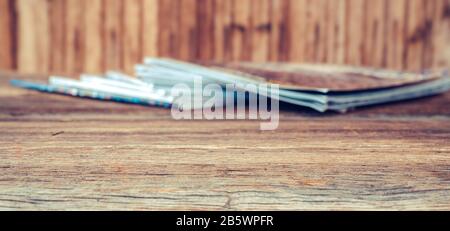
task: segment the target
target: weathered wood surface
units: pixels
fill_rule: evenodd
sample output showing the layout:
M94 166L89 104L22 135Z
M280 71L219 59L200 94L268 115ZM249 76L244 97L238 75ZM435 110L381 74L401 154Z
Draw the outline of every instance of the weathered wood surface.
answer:
M260 131L258 121L172 121L169 110L164 109L78 99L71 97L39 93L10 87L8 81L14 73L2 73L0 80L0 210L28 209L47 210L102 210L106 209L137 210L187 209L192 210L282 209L307 210L325 209L340 210L423 210L450 210L450 94L413 101L367 108L346 114L319 114L305 109L285 108L281 114L280 128L275 131Z
M165 56L184 60L215 61L283 61L363 65L396 69L420 70L426 68L445 67L450 65L450 0L236 0L96 0L0 0L0 68L32 73L65 72L71 73L88 72L99 73L112 69L119 69L132 73L134 65L146 56Z

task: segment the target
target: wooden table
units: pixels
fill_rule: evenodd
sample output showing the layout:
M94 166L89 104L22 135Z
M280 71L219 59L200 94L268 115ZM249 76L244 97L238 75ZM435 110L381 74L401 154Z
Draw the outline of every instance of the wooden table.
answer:
M450 93L418 100L366 108L345 114L326 113L321 114L303 108L282 107L279 129L274 131L259 131L259 121L173 121L167 109L79 99L67 96L53 95L9 87L8 80L17 75L3 72L0 76L0 209L7 210L25 209L50 210L255 210L417 210L450 210ZM19 76L23 78L44 79L38 76Z

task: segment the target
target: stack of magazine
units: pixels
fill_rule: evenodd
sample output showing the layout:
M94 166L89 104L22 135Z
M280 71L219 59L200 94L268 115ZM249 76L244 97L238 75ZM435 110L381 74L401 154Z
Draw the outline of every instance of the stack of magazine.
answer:
M312 108L323 113L329 110L342 112L359 107L411 99L444 93L450 89L450 78L447 70L424 71L420 73L406 72L358 67L311 64L289 64L269 63L264 65L252 63L229 63L225 64L203 63L191 63L165 58L145 58L143 63L135 66L135 76L129 76L118 72L110 71L102 75L82 74L78 80L59 76L50 76L47 82L41 83L22 80L12 80L11 84L15 86L35 90L103 100L109 100L128 103L169 107L176 102L175 97L171 92L177 84L182 83L193 88L195 80L200 77L203 85L214 83L222 87L226 95L226 84L233 84L238 87L247 84L279 84L278 100L284 102L300 106ZM259 92L248 92L253 95Z

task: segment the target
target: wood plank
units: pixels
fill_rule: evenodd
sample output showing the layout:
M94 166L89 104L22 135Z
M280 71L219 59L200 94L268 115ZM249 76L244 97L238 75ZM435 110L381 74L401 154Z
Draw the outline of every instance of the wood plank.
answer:
M270 15L270 0L253 0L251 4L251 20L252 30L251 34L252 50L252 55L251 60L257 62L263 62L268 60L269 56L269 42L271 32Z
M232 35L232 60L250 60L251 54L251 0L233 0L233 24L231 33Z
M307 37L312 39L308 41L308 45L306 48L306 53L308 58L310 62L321 63L326 62L327 48L327 20L328 22L327 13L327 0L309 0L307 8L309 9L309 13L310 17L308 17L309 20L307 28L307 34L312 35Z
M318 42L320 42L317 37L317 29L319 29L315 23L316 17L315 17L317 12L315 12L315 1L313 0L306 0L306 4L305 8L306 12L305 23L305 33L303 34L304 38L305 50L304 49L305 61L308 62L315 62L316 58L317 51L316 47Z
M142 61L142 42L140 34L143 32L141 32L142 24L141 26L143 10L142 9L142 0L131 0L123 2L124 11L123 24L124 25L123 30L123 59L124 71L128 74L134 74L134 65Z
M48 5L46 0L40 0L32 1L21 0L17 1L18 25L18 70L25 73L44 73L48 72L49 62L49 41Z
M427 29L423 20L425 19L424 6L425 0L409 0L407 6L407 17L406 42L406 52L405 57L406 68L410 70L420 70L422 67L422 60L424 45L424 39L427 35Z
M387 9L385 0L375 0L371 1L365 1L364 20L364 40L365 44L362 56L362 64L366 66L378 67L380 68L386 66L385 54L386 50L385 44L386 32L386 25Z
M405 68L403 57L404 57L406 36L406 23L404 23L406 16L406 10L407 0L399 0L397 1L387 1L388 6L387 9L387 43L386 64L388 68L400 70Z
M209 60L213 59L214 55L214 8L213 1L209 0L197 0L197 33L197 57L195 57L199 60Z
M169 9L171 17L169 18L166 16L164 20L168 20L168 22L170 33L170 40L169 38L170 46L170 56L174 58L178 58L179 57L180 39L179 29L180 17L180 0L173 0Z
M143 24L142 22L143 27L141 36L143 41L143 56L156 56L158 53L158 33L159 29L158 14L158 0L143 0L143 12L144 10L143 19Z
M48 2L43 0L39 0L37 4L35 10L36 35L38 36L35 42L37 50L36 57L38 65L37 66L37 70L34 72L41 73L47 73L49 65L49 52L50 48L49 37L48 6Z
M104 21L103 20L105 15L103 3L105 2L99 0L95 1L89 2L89 5L85 7L84 27L85 31L84 36L85 43L84 66L83 71L90 73L98 74L105 71L103 57L103 40L105 33L103 25Z
M84 15L85 9L87 2L86 0L67 0L66 5L66 23L65 28L66 40L65 44L66 54L66 72L73 74L83 73L84 68L85 46Z
M0 36L0 69L15 69L15 48L16 44L15 43L16 39L15 26L16 21L15 14L15 5L14 1L6 0L2 0L0 3L0 34L3 36Z
M436 134L430 135L424 129L432 130L436 133L449 133L447 129L435 121L394 122L380 121L341 121L338 127L335 120L298 120L284 121L277 135L279 140L274 140L272 135L257 132L257 124L253 122L236 122L228 123L216 121L175 123L167 120L135 121L119 120L106 117L106 121L96 121L94 129L86 121L10 122L1 122L0 126L6 129L6 136L0 138L3 169L0 206L4 209L69 209L183 210L207 209L212 210L294 210L298 209L343 210L444 210L449 208L448 158L442 151L449 151L449 145ZM381 126L398 131L387 133L373 127ZM35 142L11 142L25 137ZM240 130L238 134L226 135L229 130ZM179 136L180 132L190 135L191 139ZM356 132L359 137L341 135ZM322 139L328 139L327 146L323 147ZM215 144L210 145L204 144L205 139ZM209 129L215 129L216 133L211 133ZM60 135L51 136L63 131Z
M105 69L112 70L121 70L123 67L122 56L123 58L123 32L122 19L124 14L123 9L123 1L119 0L108 0L107 5L105 2L105 16L104 29L105 33L104 40L103 55L105 64L104 65Z
M274 51L278 52L278 54L273 53L271 56L276 57L278 61L286 61L290 60L291 41L292 41L291 35L291 31L297 30L295 28L291 30L290 28L292 24L290 19L291 13L289 10L291 6L291 1L283 0L279 5L279 10L278 13L274 7L273 16L273 23L279 24L275 26L278 27L278 32L275 32L277 29L274 29L274 33L272 33L275 37L272 38L272 44Z
M364 39L363 35L364 27L363 19L364 5L365 1L355 0L348 0L346 6L346 10L347 14L346 19L346 47L346 61L345 59L346 64L357 65L361 65L363 57L363 47Z
M292 11L293 17L299 22L295 27L303 28L303 32L298 35L296 39L292 39L290 44L300 42L298 41L303 41L303 51L298 51L303 53L304 61L309 62L316 62L321 63L326 61L327 35L327 27L326 23L327 19L327 8L326 6L327 2L322 0L317 1L311 0L306 0L298 3L300 8L299 10L303 9L303 13L301 10L299 16Z
M179 54L178 58L185 60L195 60L197 53L197 39L201 36L198 32L197 27L197 0L180 0L180 15L178 19L178 23L179 45Z
M18 70L21 72L32 72L36 70L35 58L32 56L36 56L36 46L33 40L33 38L35 31L27 27L34 24L35 20L33 18L33 7L31 4L35 1L31 2L24 0L18 0L17 3L18 29L18 57L17 55L18 63Z
M66 34L65 30L66 22L66 1L62 0L57 0L50 2L49 6L50 34L50 41L51 45L49 53L50 57L49 71L56 74L62 74L66 72Z
M286 61L287 57L282 56L287 56L288 50L287 52L287 47L289 43L289 39L287 35L287 22L290 14L289 11L286 11L288 8L289 1L283 0L271 0L270 11L271 30L270 37L270 46L269 44L270 49L269 60L274 62L285 59Z
M433 31L433 20L437 12L436 11L436 6L437 1L425 1L423 6L424 14L424 22L423 26L425 35L423 41L423 53L421 63L422 63L421 68L422 69L431 68L431 66L432 68L434 48L435 50L434 44L432 44Z
M159 22L158 29L159 27L158 35L159 33L158 40L159 54L160 56L171 57L177 56L176 54L178 51L176 32L176 26L178 22L178 7L179 1L167 1L161 0L157 3L159 4L158 9L158 24Z
M433 30L432 43L434 47L432 67L450 67L450 12L450 0L437 0L435 6L435 15L433 19Z
M289 44L287 50L289 53L289 59L296 62L304 62L307 60L306 53L308 37L307 28L308 25L307 20L308 20L307 11L308 4L307 0L291 0L289 3L289 20L287 28L289 35ZM291 30L288 28L294 28Z
M232 7L232 1L226 0L215 0L214 4L215 8L214 27L214 59L217 61L227 61L231 60L231 41Z
M345 60L345 32L346 0L336 0L334 1L327 1L327 5L328 23L326 23L327 29L327 36L326 62L334 64L344 64Z

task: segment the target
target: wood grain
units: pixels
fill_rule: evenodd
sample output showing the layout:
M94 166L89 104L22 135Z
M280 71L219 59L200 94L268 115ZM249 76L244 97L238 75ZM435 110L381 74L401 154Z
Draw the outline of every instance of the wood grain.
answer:
M310 0L305 0L304 3L305 11L305 15L304 19L306 23L305 28L303 35L304 39L304 51L305 61L311 63L316 62L319 51L318 49L320 45L320 16L321 12L316 12L316 7L320 4L318 1Z
M84 19L84 9L88 1L84 0L67 0L65 5L66 9L65 11L66 13L65 38L66 38L65 44L66 56L66 65L65 65L67 72L72 73L81 73L84 69L84 60L86 48L85 46L86 42L83 38L85 33L84 23L80 23L80 19Z
M134 65L142 61L142 38L140 35L142 27L142 14L144 13L142 10L142 0L130 0L123 2L124 6L124 20L123 37L124 41L123 54L123 59L124 71L129 74L134 74Z
M66 11L66 6L65 8L66 1L60 0L55 0L49 5L50 29L50 37L51 49L49 52L50 57L49 71L53 73L62 73L66 71L66 50L65 46L66 42L66 33L65 31L66 19L65 15ZM91 36L96 36L94 35L88 35Z
M326 60L327 50L327 29L328 17L327 10L326 6L327 0L309 0L307 4L307 13L309 21L306 33L309 39L307 43L306 51L307 60L312 63L324 63Z
M421 33L424 28L422 23L425 14L423 10L424 5L424 1L420 0L411 0L407 2L407 17L412 18L411 20L408 20L406 30L406 43L405 56L407 68L416 70L420 69L421 65L422 58L423 52L423 34Z
M364 45L367 45L364 40L364 11L364 4L368 1L352 0L348 0L346 6L346 13L347 11L346 20L346 38L345 36L346 44L345 42L346 56L345 54L346 59L345 63L353 65L362 65L363 61L363 53Z
M270 26L271 30L270 35L270 43L269 48L270 52L268 60L273 62L283 60L287 60L288 53L285 49L289 43L286 29L287 25L288 18L290 14L286 9L288 9L289 3L288 1L278 0L272 0L270 8L270 20L271 24Z
M49 64L49 45L48 10L48 2L44 0L29 1L25 0L18 0L16 2L18 22L18 57L17 55L18 63L18 70L29 73L36 72L42 72L47 71Z
M179 53L178 58L185 60L195 60L197 56L197 47L202 44L197 44L197 39L199 34L197 30L197 16L196 18L197 1L193 0L180 0L180 13L178 29L180 38L179 43Z
M214 56L214 5L214 1L208 0L197 0L196 8L197 22L196 20L197 26L197 38L196 36L197 44L196 48L197 52L196 59L201 60L212 60Z
M158 0L143 0L143 11L144 11L143 15L142 32L141 36L143 41L143 56L158 56L158 33L159 29L158 22Z
M407 0L400 0L396 1L388 1L387 18L387 39L392 42L386 43L386 61L387 67L394 69L401 69L406 68L405 63L404 56L406 44L405 45L406 29L405 19L406 17L406 8L401 6L405 6Z
M387 10L388 8L386 0L375 0L373 1L367 1L365 5L364 28L364 41L366 41L364 48L363 61L362 59L363 65L369 66L380 67L386 66L386 62L385 59L387 50L385 46L386 42L384 40L387 34L386 25Z
M306 41L307 41L306 25L307 15L307 0L301 0L297 1L293 0L289 1L289 5L288 7L289 11L288 20L290 24L294 29L287 32L288 39L289 45L286 47L290 48L289 50L289 59L298 62L306 62L306 53L305 51L307 47ZM283 29L287 31L287 28Z
M244 60L249 61L251 57L251 42L250 38L251 32L251 0L233 0L233 21L231 34L232 38L232 60Z
M174 39L172 31L177 28L172 25L176 22L178 22L178 17L176 14L176 8L173 8L177 2L176 1L172 1L158 0L158 26L159 24L158 31L158 55L163 57L170 56L174 50L173 45L174 47ZM170 18L172 20L166 20Z
M14 12L10 12L15 9L13 1L6 0L2 0L0 3L0 34L3 36L0 36L0 44L2 44L4 49L0 49L0 69L12 69L16 67L14 62L15 58L15 50L14 52L16 38L15 31L14 32L15 24Z
M105 6L105 23L104 21L105 32L103 52L104 62L105 62L104 67L110 70L119 70L123 69L123 45L122 47L123 39L122 35L123 31L123 26L122 22L123 16L123 1L117 0L108 0L108 4L104 4Z
M214 21L214 60L219 61L227 60L231 60L231 51L230 53L231 46L231 37L232 15L232 1L226 0L215 0L214 3L215 10Z
M103 38L105 33L103 25L103 19L105 15L103 5L103 1L99 0L89 2L89 6L86 6L85 11L85 18L84 27L85 31L84 35L85 43L84 70L89 73L99 73L103 72L104 68L103 55Z
M445 66L449 66L448 62L450 55L450 30L449 32L450 24L450 0L437 0L435 4L435 14L433 22L433 30L432 43L435 48L433 55L433 67Z
M428 1L424 3L425 19L424 18L425 23L424 28L427 28L424 32L426 35L423 40L423 47L422 64L422 68L432 67L433 63L433 54L435 51L435 44L433 44L432 36L433 30L434 18L437 13L436 8L437 10L436 5L437 1Z
M271 61L320 62L415 70L450 66L450 33L449 0L227 0L137 0L127 1L113 0L81 1L51 0L1 0L0 22L2 35L0 43L0 68L42 73L53 72L75 74L79 72L102 72L108 69L117 69L132 73L134 64L145 56L166 56L185 60L248 61Z
M252 42L251 60L256 62L260 62L267 61L269 56L269 42L271 30L270 17L269 10L270 12L270 0L252 0L251 17L251 34Z
M335 1L331 1L328 5L327 11L328 15L328 20L325 26L327 31L326 48L326 62L336 64L345 64L345 35L346 29L345 25L346 9L346 0L337 0Z
M450 106L450 94L411 101L365 108L345 114L321 114L305 109L282 106L279 129L269 132L260 132L259 121L173 121L170 116L170 110L80 99L71 97L39 93L10 87L7 82L16 73L0 73L0 170L0 210L183 210L324 210L450 210L450 204ZM39 76L22 76L22 78L43 79Z

